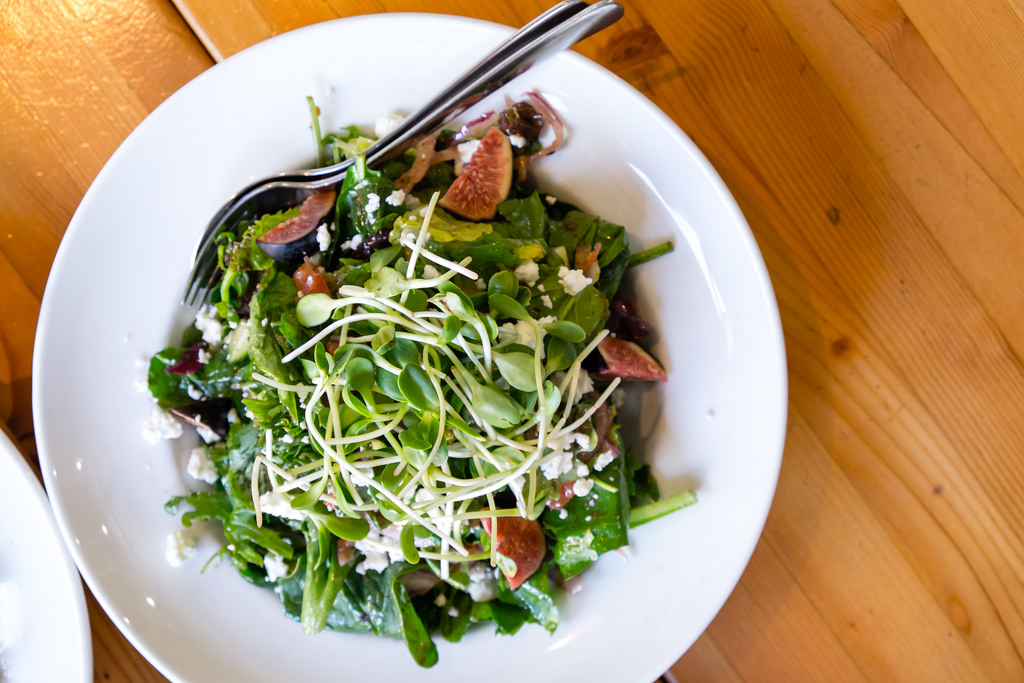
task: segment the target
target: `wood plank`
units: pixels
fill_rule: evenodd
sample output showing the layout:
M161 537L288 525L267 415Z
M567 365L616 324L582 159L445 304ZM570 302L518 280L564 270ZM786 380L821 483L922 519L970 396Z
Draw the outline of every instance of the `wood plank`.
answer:
M213 63L170 4L159 0L126 0L116 3L8 1L0 15L0 107L5 133L0 139L0 204L4 225L0 237L0 288L5 298L0 339L8 365L1 389L11 394L10 427L17 442L30 456L34 446L30 398L32 344L39 305L49 268L65 228L86 189L109 156L145 115L174 91ZM88 602L92 628L95 677L97 681L154 682L164 680L123 637L89 595Z

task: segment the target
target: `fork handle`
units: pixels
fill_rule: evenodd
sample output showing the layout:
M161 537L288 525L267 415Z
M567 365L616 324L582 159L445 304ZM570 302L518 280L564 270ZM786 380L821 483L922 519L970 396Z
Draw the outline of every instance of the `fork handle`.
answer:
M369 166L385 162L405 152L415 140L433 132L530 68L537 62L572 45L612 24L622 16L624 9L613 0L600 0L590 6L581 0L571 0L555 6L533 20L506 40L477 64L453 82L431 101L407 117L392 133L381 138L364 151ZM340 180L353 161L347 160L337 164L298 173L287 173L274 180L313 182L316 187L325 187Z

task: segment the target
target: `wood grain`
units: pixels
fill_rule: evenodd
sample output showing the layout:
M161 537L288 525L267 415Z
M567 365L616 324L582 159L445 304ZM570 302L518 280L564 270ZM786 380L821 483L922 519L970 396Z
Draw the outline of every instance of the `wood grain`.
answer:
M577 48L645 93L690 135L723 177L750 222L775 286L785 331L790 381L789 431L780 483L765 532L737 589L703 636L670 670L677 681L1024 681L1024 458L1024 314L1024 177L1024 50L1024 6L1016 0L831 0L623 0L625 19ZM61 234L82 194L106 158L141 118L185 81L216 61L280 32L336 17L387 11L423 11L423 3L407 0L175 0L96 3L16 0L0 16L0 103L8 133L0 139L0 200L5 228L0 240L0 288L7 294L0 338L9 369L0 379L10 394L10 425L23 443L32 444L29 387L32 336L45 277ZM92 602L98 680L163 680L144 663ZM518 26L545 8L546 0L472 4L440 0L429 8Z
M34 446L30 399L31 353L36 321L47 274L61 237L79 201L104 162L145 115L177 89L213 63L170 3L153 0L39 2L9 0L0 12L0 106L5 133L0 138L0 207L3 227L0 236L0 286L4 299L0 337L8 367L1 388L12 396L10 415L4 416L20 446L33 458ZM152 683L165 680L133 648L89 597L96 681Z

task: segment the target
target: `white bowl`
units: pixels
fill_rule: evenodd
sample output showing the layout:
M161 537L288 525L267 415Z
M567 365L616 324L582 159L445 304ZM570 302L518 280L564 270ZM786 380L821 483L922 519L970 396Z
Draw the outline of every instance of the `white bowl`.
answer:
M178 307L194 244L206 222L223 201L251 179L310 163L313 153L305 95L314 95L327 130L351 123L369 124L394 109L409 112L509 31L493 24L447 16L391 14L345 19L304 28L250 48L201 75L153 112L111 158L81 203L60 247L45 292L36 341L34 403L39 450L56 517L81 571L100 603L138 649L175 681L282 680L299 672L311 679L459 681L600 680L646 683L665 671L700 635L736 584L763 528L779 471L786 417L786 361L776 303L758 248L727 189L699 151L663 113L624 82L575 54L562 54L538 66L505 89L514 95L536 87L551 101L570 126L569 144L538 166L541 186L627 228L634 250L672 239L675 252L639 268L631 285L640 310L657 328L655 352L669 370L669 383L635 390L626 417L637 451L652 464L667 495L695 486L699 504L634 530L629 552L606 556L584 575L585 591L561 603L562 624L554 635L533 626L512 637L496 636L489 625L473 629L460 644L437 640L441 662L431 670L418 670L400 642L329 632L310 637L283 616L277 597L243 582L226 563L199 570L218 545L209 537L193 562L173 569L164 559L164 540L179 524L161 508L166 499L189 488L180 467L190 444L182 441L151 446L140 434L152 404L132 387L146 372L139 360L176 341L191 313Z
M61 537L45 493L36 476L7 435L0 430L0 540L0 679L6 683L30 683L38 681L51 681L88 683L93 680L90 626L81 580Z

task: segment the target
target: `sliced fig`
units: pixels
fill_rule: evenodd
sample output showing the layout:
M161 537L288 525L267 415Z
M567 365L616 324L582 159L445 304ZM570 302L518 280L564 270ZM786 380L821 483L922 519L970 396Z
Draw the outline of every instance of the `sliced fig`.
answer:
M335 205L335 192L329 191L315 194L307 198L301 206L298 215L284 221L273 228L256 241L261 249L276 261L287 264L301 263L303 259L320 251L317 235L317 229Z
M491 127L484 136L462 174L456 178L439 203L446 210L470 220L487 220L494 217L498 204L506 199L510 189L513 171L513 152L508 138L500 129Z
M515 571L511 576L502 568L512 590L516 589L538 570L541 564L546 551L544 535L539 522L519 517L500 517L495 519L495 524L493 529L490 518L483 518L482 523L485 530L491 535L496 552L515 562Z
M230 425L229 414L234 407L234 403L231 399L225 397L199 401L183 406L172 408L171 412L197 428L203 427L210 430L221 438L227 437Z
M639 346L633 342L608 336L598 346L598 350L605 364L605 368L592 375L599 379L610 379L616 377L627 379L654 381L667 381L667 375L664 369L645 351Z

